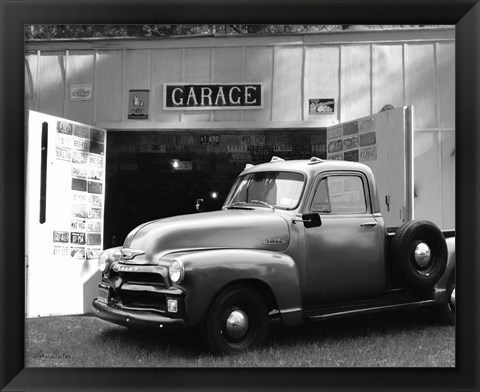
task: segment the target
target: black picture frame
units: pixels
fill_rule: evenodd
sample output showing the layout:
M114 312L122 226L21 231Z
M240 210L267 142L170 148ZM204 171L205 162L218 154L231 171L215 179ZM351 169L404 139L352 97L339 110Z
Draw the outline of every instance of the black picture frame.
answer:
M0 0L1 55L0 82L1 101L0 164L0 246L1 310L0 388L6 391L35 390L113 390L117 391L162 390L198 390L215 391L258 390L326 390L330 391L369 390L473 391L479 389L479 269L479 237L480 118L479 114L480 56L480 5L477 0L379 1L336 0L218 1L209 0L143 1L100 0L96 1L16 1ZM227 23L238 23L373 24L456 24L456 214L459 296L456 331L456 367L452 369L319 369L290 368L198 369L153 368L120 369L24 368L24 167L24 24L123 23Z

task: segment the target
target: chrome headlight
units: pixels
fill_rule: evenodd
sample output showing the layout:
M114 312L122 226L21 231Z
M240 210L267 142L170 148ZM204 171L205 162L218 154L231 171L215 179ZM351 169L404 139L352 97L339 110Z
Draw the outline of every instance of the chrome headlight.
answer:
M177 283L181 283L183 280L185 275L185 271L183 263L179 260L175 259L171 264L169 270L169 275L172 282Z
M109 259L108 254L106 251L102 251L104 252L101 252L98 258L98 266L99 270L103 273L105 273L108 271L109 265Z

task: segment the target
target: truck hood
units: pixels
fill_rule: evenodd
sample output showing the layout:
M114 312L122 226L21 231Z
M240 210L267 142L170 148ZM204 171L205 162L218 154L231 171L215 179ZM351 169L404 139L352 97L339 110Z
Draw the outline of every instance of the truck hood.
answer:
M158 256L181 250L223 248L245 248L281 251L287 249L289 242L289 230L286 220L277 213L269 210L259 209L251 210L225 210L178 216L156 220L139 226L128 235L124 243L125 248L144 251L145 255L136 256L133 262L151 262L156 260Z

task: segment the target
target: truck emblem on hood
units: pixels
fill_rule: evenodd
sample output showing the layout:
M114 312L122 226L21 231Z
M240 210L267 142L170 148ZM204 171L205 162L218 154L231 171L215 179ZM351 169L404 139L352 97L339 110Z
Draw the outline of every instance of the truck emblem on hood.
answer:
M285 243L285 241L279 238L266 238L262 243L266 245L270 245L281 244Z
M140 250L135 250L127 248L122 248L120 252L121 252L121 256L122 260L129 260L139 255L145 254L145 252Z

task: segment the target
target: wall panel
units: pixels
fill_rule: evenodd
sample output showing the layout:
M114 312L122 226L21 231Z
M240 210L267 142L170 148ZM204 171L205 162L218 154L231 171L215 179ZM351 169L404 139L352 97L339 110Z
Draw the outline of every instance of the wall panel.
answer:
M342 98L340 103L341 107L340 117L342 122L366 116L371 115L371 98L370 49L370 45L346 45L341 47L341 92Z
M62 52L50 52L41 54L39 69L39 79L38 83L39 95L39 102L38 111L56 116L64 117L65 76L65 54Z
M455 126L455 48L453 43L441 43L437 45L437 84L439 91L439 104L438 108L439 112L439 126L443 129L453 129Z
M151 82L153 91L151 91L152 106L152 115L153 121L167 121L176 122L180 121L181 110L171 111L163 110L163 102L164 84L167 83L182 82L182 49L163 49L152 51L152 69Z
M94 52L90 51L70 51L68 59L67 90L66 111L66 117L71 120L93 125L93 103L94 105L93 95L91 100L87 101L71 101L71 86L74 85L90 84L93 89L94 79Z
M404 105L403 100L404 91L403 90L403 52L402 45L374 45L374 74L373 83L374 95L373 112L377 114L385 105L390 104L396 107L400 107Z
M185 49L185 56L183 65L184 69L184 76L183 81L187 83L194 83L211 82L211 48L196 48L194 49ZM205 110L184 111L183 117L183 121L187 122L198 121L210 121L211 115L211 111Z
M414 105L414 117L415 129L437 129L436 112L437 108L436 101L435 65L434 58L434 44L410 44L405 46L405 65L406 73L405 77L406 89L405 93L406 97L405 105Z
M129 92L131 90L150 90L150 50L130 50L126 52L126 88L124 92L126 101L125 103L126 113L123 115L128 116ZM124 120L131 122L140 122L143 120L127 120L127 117ZM149 121L151 118L151 105L149 108ZM147 119L142 121L148 121Z
M305 105L304 109L307 115L304 118L311 120L321 120L330 121L329 125L334 122L338 122L339 118L339 59L340 51L339 47L330 46L324 47L311 47L307 48L306 57L305 82ZM308 115L308 105L309 99L328 99L333 98L335 102L335 112L331 115Z
M271 117L272 103L272 81L273 47L249 47L245 49L245 82L257 82L262 83L263 95L263 109L259 110L246 110L244 113L244 121L269 121Z
M213 82L221 82L228 83L243 82L243 54L242 47L238 47L234 48L214 48L213 78ZM216 110L214 113L214 121L241 121L241 110Z
M25 55L25 99L26 109L36 110L37 82L36 76L37 68L37 53L30 53Z
M272 121L298 121L302 120L302 114L303 110L301 97L303 92L302 84L303 66L303 47L277 47L275 51L273 89L273 103L272 108L273 112Z
M414 219L426 219L432 221L442 228L442 175L440 171L439 150L440 150L437 137L438 132L414 132L414 187L415 191L414 206Z
M108 51L99 51L96 67L96 83L95 87L96 111L96 122L122 122L123 86L123 52L120 50L110 50Z

